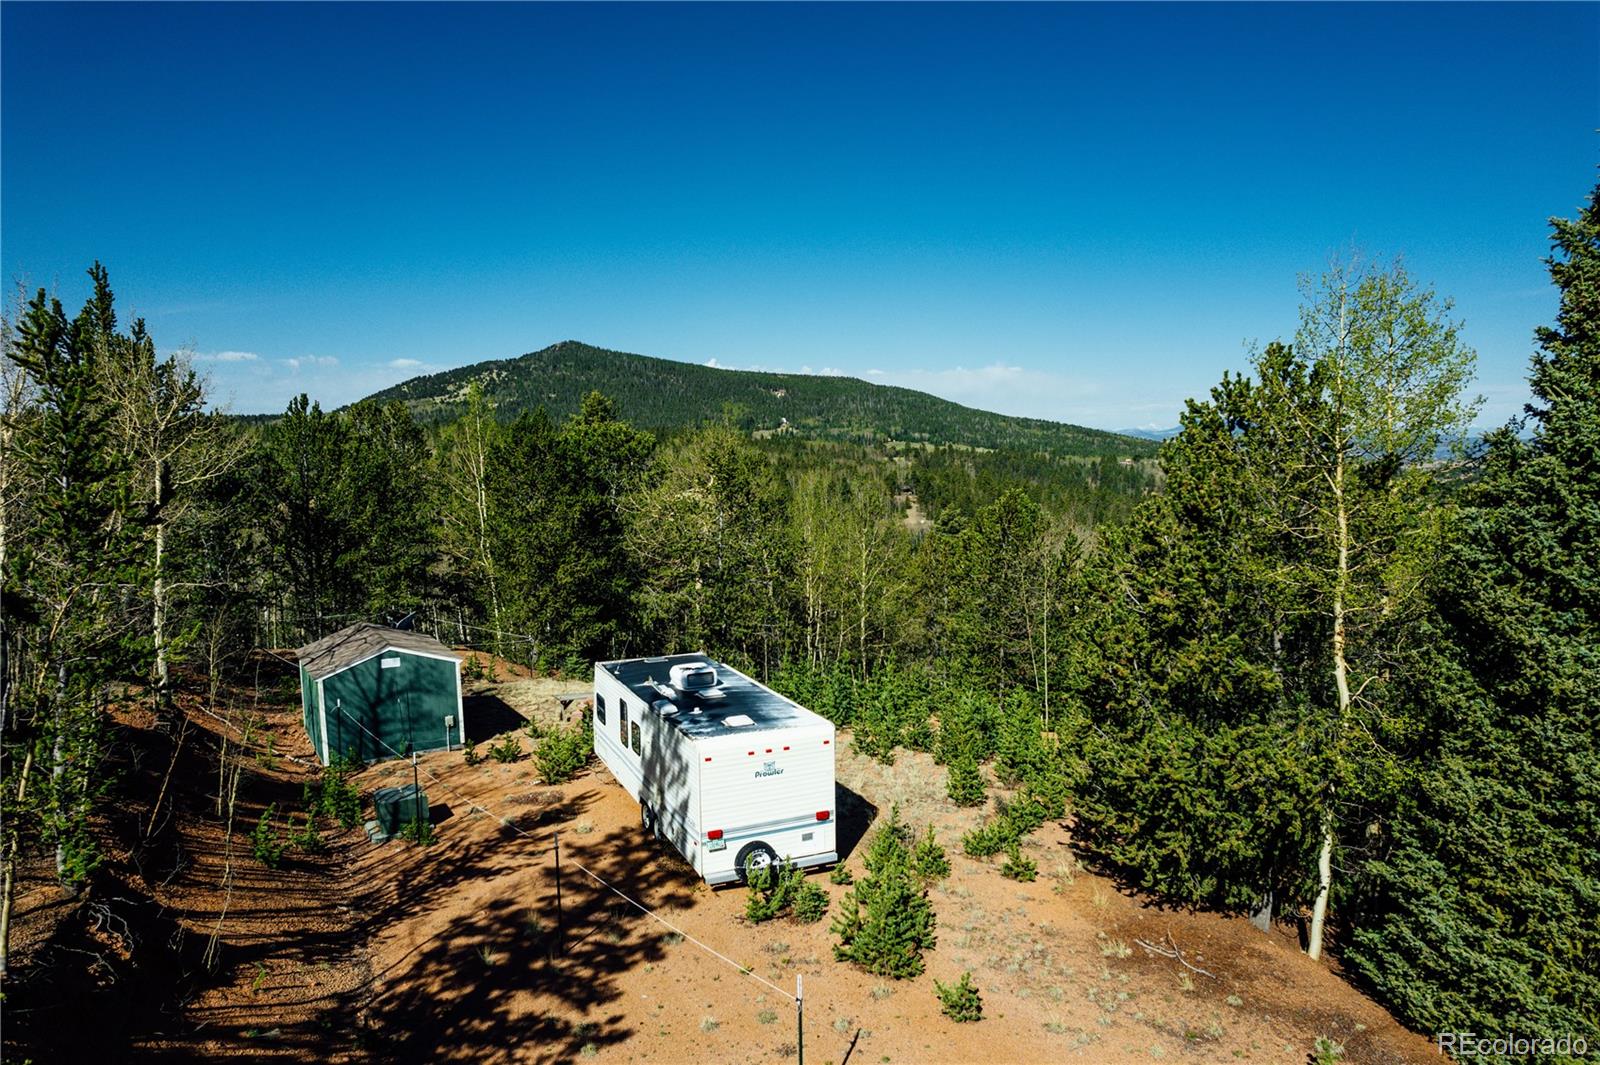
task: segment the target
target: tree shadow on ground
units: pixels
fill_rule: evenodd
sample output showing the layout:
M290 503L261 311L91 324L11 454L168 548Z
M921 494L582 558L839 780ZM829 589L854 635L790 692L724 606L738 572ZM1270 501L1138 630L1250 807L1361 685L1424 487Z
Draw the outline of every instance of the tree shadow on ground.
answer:
M661 962L672 943L667 931L629 900L654 910L686 906L701 882L687 864L646 856L630 832L624 830L601 836L562 832L559 907L554 849L549 836L485 839L459 849L445 861L430 861L426 875L406 878L371 901L370 926L410 920L476 884L481 899L467 912L452 913L425 939L374 975L375 994L363 1017L369 1046L385 1060L420 1063L446 1056L472 1060L508 1057L540 1061L568 1061L594 1049L624 1042L636 1033L626 1001L625 974L643 965ZM567 825L590 804L595 791L570 796L523 817L530 824ZM488 884L503 876L504 893L481 898Z

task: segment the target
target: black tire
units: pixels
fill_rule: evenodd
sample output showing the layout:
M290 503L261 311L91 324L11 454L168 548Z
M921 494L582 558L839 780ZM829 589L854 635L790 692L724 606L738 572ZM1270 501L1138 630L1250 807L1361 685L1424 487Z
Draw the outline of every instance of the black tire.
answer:
M641 817L643 828L653 836L659 837L659 830L656 817L653 810L648 804L641 805Z
M779 861L777 854L768 844L760 841L754 841L741 848L736 857L735 866L741 883L748 883L749 874L754 869L775 867Z

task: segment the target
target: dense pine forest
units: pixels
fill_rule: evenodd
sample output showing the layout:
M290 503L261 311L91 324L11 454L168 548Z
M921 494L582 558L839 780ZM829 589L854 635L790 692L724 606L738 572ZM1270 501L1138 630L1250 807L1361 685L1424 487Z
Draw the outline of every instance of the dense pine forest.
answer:
M717 371L568 344L408 382L336 412L302 395L280 417L240 420L216 412L191 360L161 353L143 321L122 321L106 270L91 269L92 295L75 315L42 289L6 320L0 467L4 937L18 864L48 859L67 893L90 897L106 845L118 733L106 711L119 700L147 699L161 714L177 688L244 671L254 648L291 648L358 618L410 626L538 668L584 675L594 659L701 649L737 664L854 731L856 748L882 760L919 748L951 767L951 802L989 803L982 767L1017 793L962 843L970 854L997 854L1046 821L1071 819L1085 858L1165 902L1298 921L1309 954L1336 953L1350 975L1417 1030L1569 1032L1600 1046L1600 239L1600 188L1577 218L1553 220L1551 272L1560 306L1536 338L1527 415L1467 448L1473 361L1448 301L1395 265L1341 263L1305 284L1300 326L1186 406L1180 435L1159 447L1088 430L973 411L929 396L842 379Z

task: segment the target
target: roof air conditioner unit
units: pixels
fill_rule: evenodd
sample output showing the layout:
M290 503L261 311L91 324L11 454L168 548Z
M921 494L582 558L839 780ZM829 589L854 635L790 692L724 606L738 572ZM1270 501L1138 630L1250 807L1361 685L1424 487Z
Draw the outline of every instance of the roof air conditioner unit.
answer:
M670 679L672 687L683 693L695 693L707 691L716 687L718 679L714 668L703 662L675 664L670 668Z

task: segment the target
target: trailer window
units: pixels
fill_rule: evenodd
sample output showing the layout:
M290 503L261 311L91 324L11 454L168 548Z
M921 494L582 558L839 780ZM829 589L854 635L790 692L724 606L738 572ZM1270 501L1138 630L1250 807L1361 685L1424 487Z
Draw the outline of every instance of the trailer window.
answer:
M632 749L636 755L642 753L641 746L641 733L639 724L636 720L631 726Z
M606 708L604 696L597 692L594 699L595 719L596 723L600 725L606 724Z
M628 746L628 728L629 722L628 707L625 700L619 700L619 741L625 750Z

